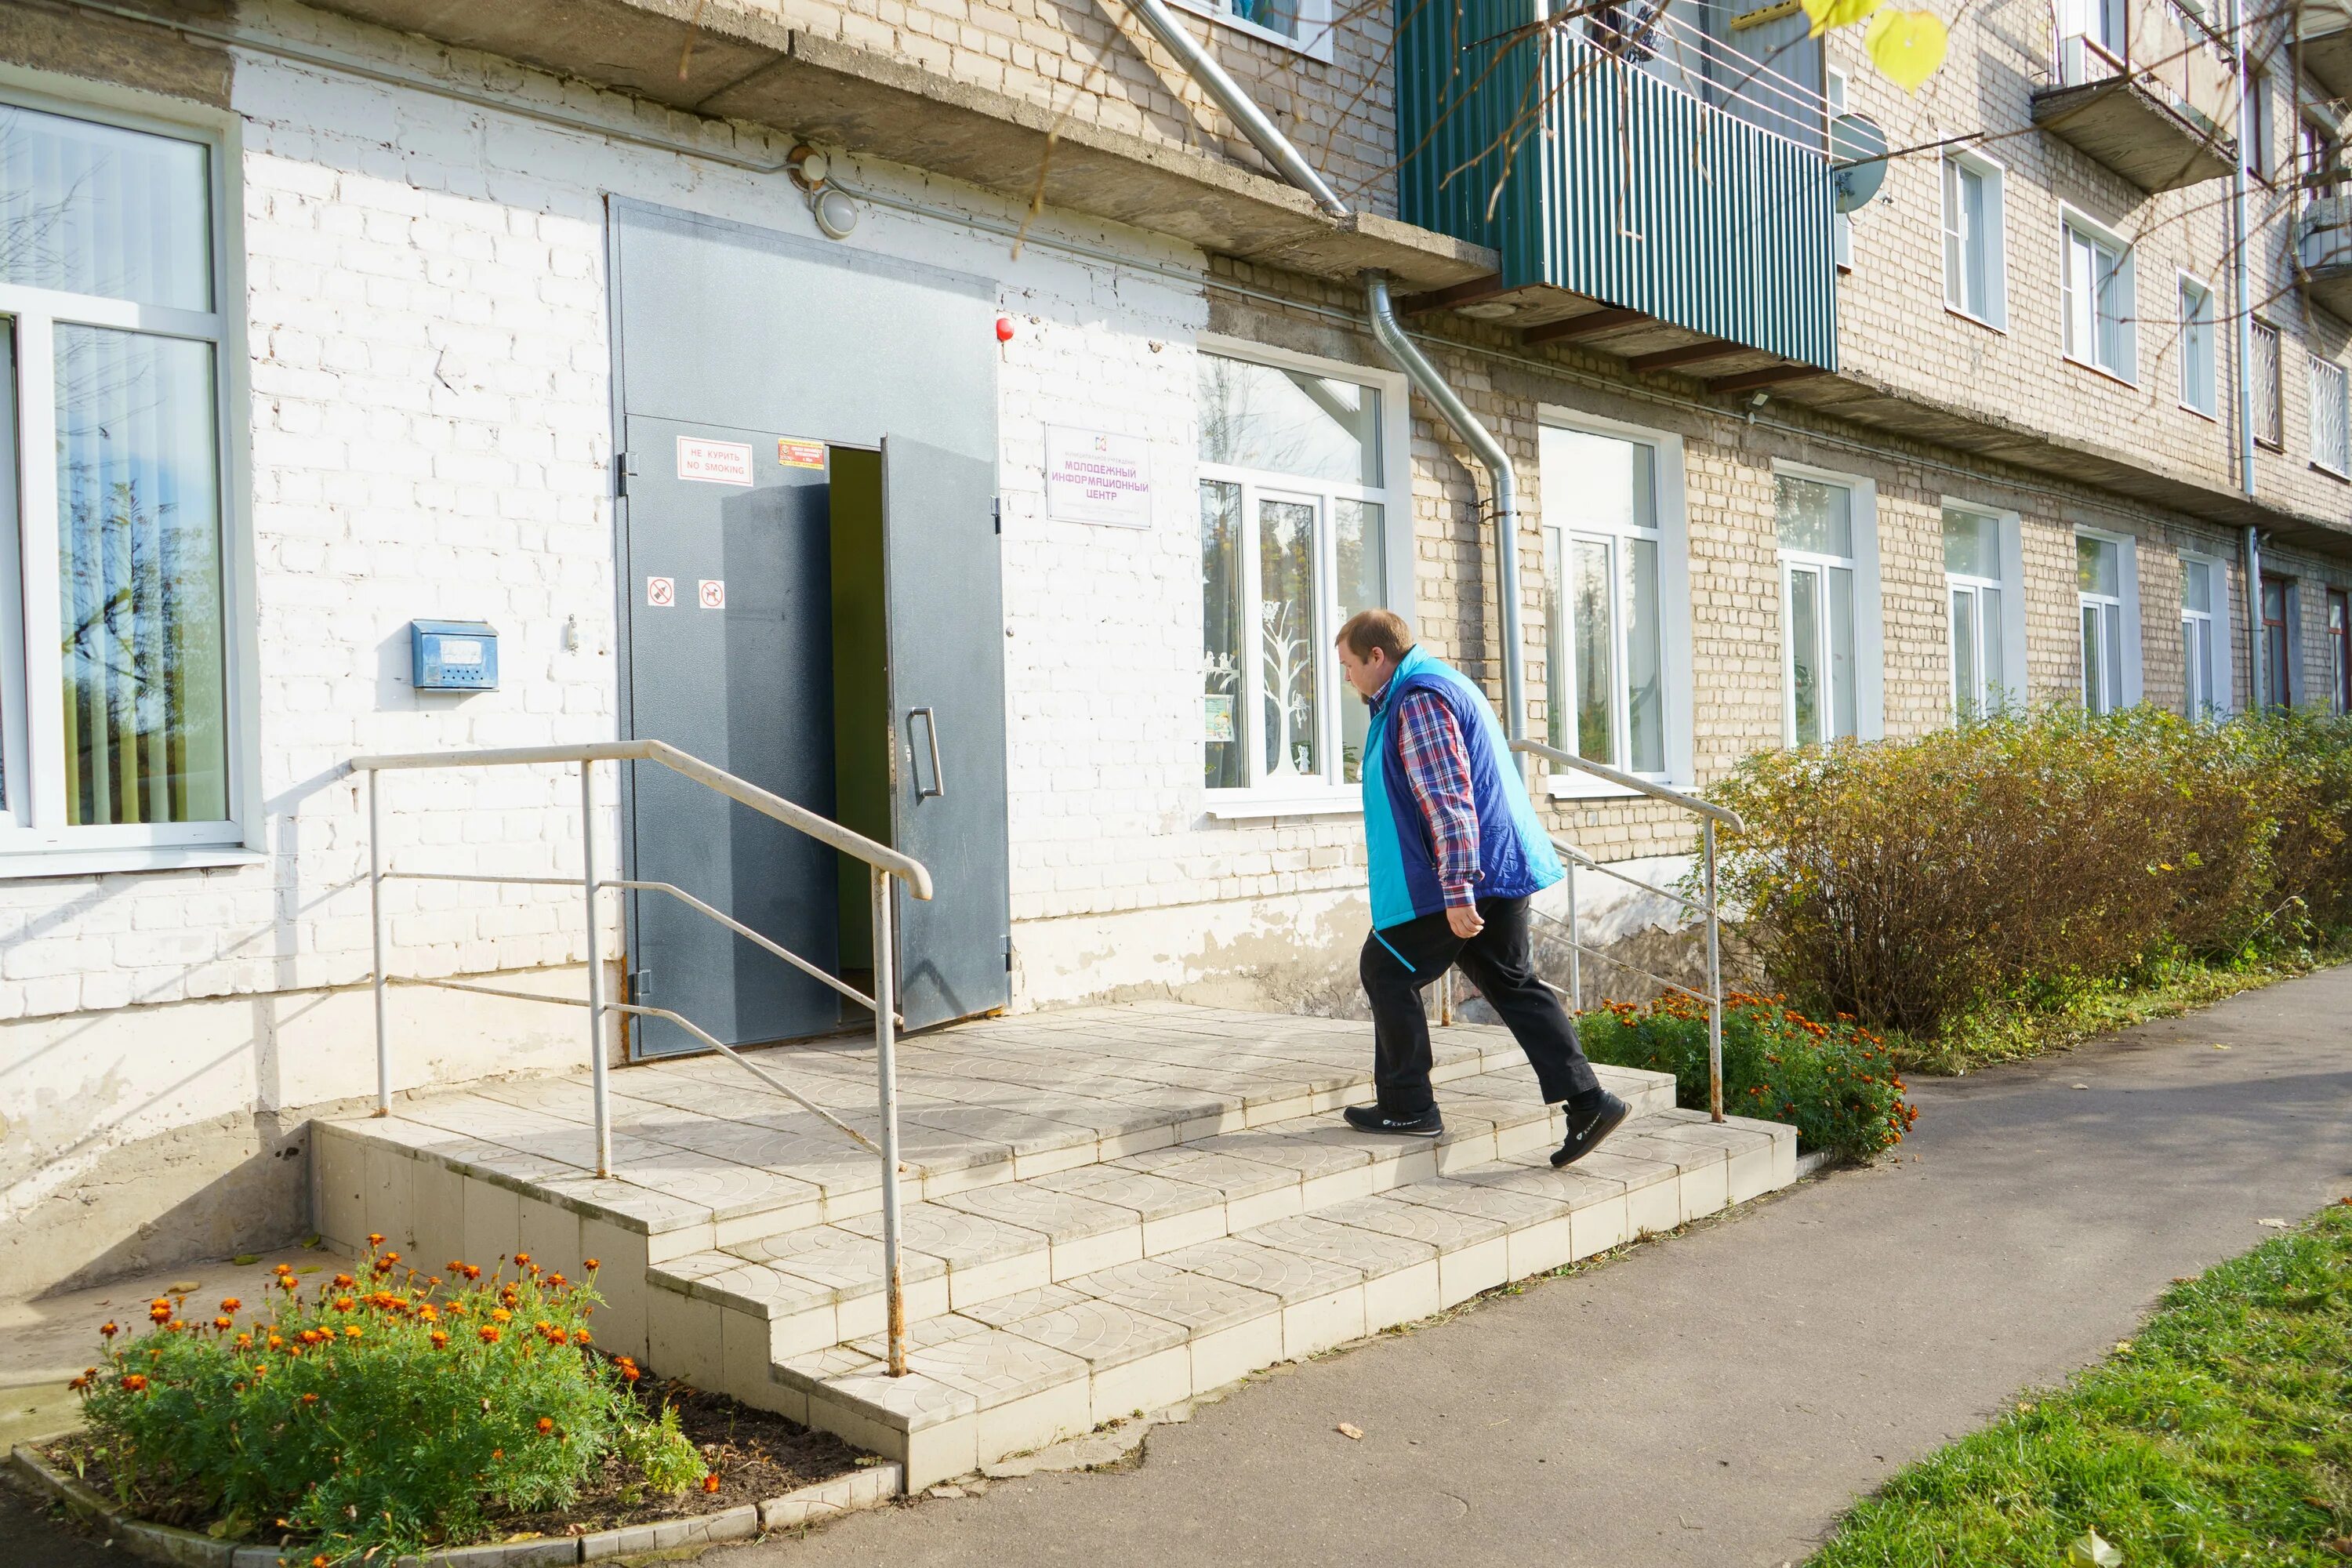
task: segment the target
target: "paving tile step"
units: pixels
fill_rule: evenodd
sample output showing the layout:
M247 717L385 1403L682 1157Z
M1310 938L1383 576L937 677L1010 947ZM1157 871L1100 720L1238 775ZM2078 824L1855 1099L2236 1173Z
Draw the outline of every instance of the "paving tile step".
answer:
M1715 1126L1702 1113L1665 1110L1625 1129L1578 1166L1556 1172L1539 1149L1474 1164L1144 1258L1136 1258L926 1318L911 1327L908 1376L887 1377L879 1331L771 1361L765 1391L740 1383L727 1388L904 1463L911 1489L1087 1431L1108 1419L1171 1404L1263 1368L1433 1313L1507 1281L1539 1273L1774 1190L1795 1180L1795 1131L1738 1117ZM758 1369L720 1351L716 1380L751 1378ZM736 1313L720 1331L754 1319Z
M901 1215L901 1261L908 1321L917 1323L1135 1259L1150 1258L1507 1156L1554 1147L1561 1135L1559 1114L1539 1102L1530 1073L1524 1067L1454 1081L1444 1094L1447 1132L1430 1142L1357 1133L1328 1114L1280 1122L906 1206ZM885 1311L880 1215L866 1215L698 1251L652 1266L647 1284L769 1322L772 1354L785 1358L881 1331ZM1672 1108L1672 1082L1662 1075L1601 1069L1642 1118Z

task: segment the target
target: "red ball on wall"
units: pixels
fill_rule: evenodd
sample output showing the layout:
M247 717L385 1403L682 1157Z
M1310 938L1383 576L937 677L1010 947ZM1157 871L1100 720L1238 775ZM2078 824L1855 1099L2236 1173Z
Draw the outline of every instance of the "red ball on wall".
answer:
M1009 317L999 317L995 324L995 334L999 342L1009 342L1014 335L1013 323Z

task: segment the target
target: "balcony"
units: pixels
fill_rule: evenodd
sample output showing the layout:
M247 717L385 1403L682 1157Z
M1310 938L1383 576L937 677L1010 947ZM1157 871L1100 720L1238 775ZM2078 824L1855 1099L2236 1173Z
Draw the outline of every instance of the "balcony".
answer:
M1836 368L1836 283L1832 254L1832 195L1818 46L1805 40L1803 15L1738 34L1712 32L1729 8L1682 0L1577 8L1570 20L1530 20L1531 7L1469 0L1465 5L1400 6L1398 53L1401 215L1407 221L1499 252L1501 274L1431 301L1512 322L1531 343L1570 339L1624 357L1634 369L1704 375L1723 391Z
M2352 15L2336 4L2314 4L2296 7L2299 23L2295 45L2303 68L2332 99L2352 98Z
M2149 193L2179 189L2227 176L2236 157L2234 100L2229 72L2210 37L2191 23L2185 28L2179 12L2166 0L2095 1L2096 31L2068 34L2058 39L2056 81L2032 94L2033 122Z
M2308 301L2347 321L2352 321L2352 196L2341 189L2314 197L2297 220L2295 259L2298 283Z

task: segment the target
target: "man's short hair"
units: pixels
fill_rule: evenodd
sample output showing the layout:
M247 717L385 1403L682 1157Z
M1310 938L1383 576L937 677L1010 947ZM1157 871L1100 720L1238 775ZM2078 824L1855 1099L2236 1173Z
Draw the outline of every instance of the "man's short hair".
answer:
M1375 650L1385 653L1391 664L1396 663L1415 645L1416 639L1409 624L1396 613L1381 606L1360 611L1346 620L1334 641L1345 644L1359 660L1368 660Z

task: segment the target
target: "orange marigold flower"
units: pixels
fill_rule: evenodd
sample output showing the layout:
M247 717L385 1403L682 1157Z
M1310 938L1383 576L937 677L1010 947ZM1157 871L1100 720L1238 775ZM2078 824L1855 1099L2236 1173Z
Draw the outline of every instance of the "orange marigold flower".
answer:
M344 1297L336 1300L332 1304L332 1310L339 1312L350 1312L355 1309L356 1303L352 1298Z
M541 1416L536 1422L537 1430L543 1435L553 1432L554 1424L551 1417Z
M226 1331L233 1326L234 1320L227 1315L224 1314L215 1317L213 1321L214 1326L218 1330Z
M463 1271L467 1279L470 1281L479 1279L481 1271L478 1267L467 1265L463 1267Z
M333 1287L340 1289L352 1289L356 1283L354 1277L347 1273L337 1273L332 1279Z
M330 1568L329 1560L322 1554L315 1554L312 1560L312 1568Z
M512 1315L509 1310L501 1307L493 1309L490 1315L494 1321L501 1323L511 1321Z
M280 1276L278 1283L281 1289L289 1293L299 1290L299 1280L290 1273Z
M266 1347L273 1351L283 1348L285 1342L281 1336L273 1331L268 1335Z
M513 1257L512 1260L519 1268L530 1266L531 1260L529 1254L518 1251Z
M169 1302L160 1301L151 1305L149 1314L151 1321L160 1323L170 1320L173 1314Z
M111 1320L101 1326L100 1331L104 1338L110 1340L121 1331L118 1324Z
M69 1390L78 1392L88 1387L89 1380L86 1377L78 1375L70 1380L68 1384Z
M124 1375L121 1381L123 1388L133 1393L143 1391L148 1385L148 1378L143 1374L134 1373Z
M315 1393L306 1393L301 1397L300 1402L305 1405L316 1405L319 1401L319 1395Z
M715 1471L706 1473L702 1482L702 1489L707 1493L717 1493L720 1488L720 1479Z
M499 1460L502 1460L504 1456L502 1448L494 1448L491 1457L494 1461Z
M487 1343L498 1343L500 1338L500 1331L495 1325L482 1325L478 1331L480 1339Z
M629 1365L622 1367L622 1374L626 1382L633 1384L640 1378L642 1374L639 1369L634 1365Z
M429 1323L437 1321L439 1318L439 1309L428 1301L418 1306L415 1314L420 1321Z
M226 1297L221 1301L220 1305L222 1311L233 1313L242 1309L241 1299L235 1297Z
M342 1331L348 1339L356 1341L363 1338L363 1331L358 1324L346 1325Z
M572 1331L572 1337L573 1342L580 1345L585 1345L591 1342L591 1336L588 1331L583 1328L577 1328Z
M380 1247L386 1238L382 1233L370 1232L366 1238L371 1247Z
M184 1331L185 1328L185 1324L178 1319L173 1319L163 1324L164 1329L167 1332L177 1333Z
M600 1260L594 1258L589 1258L583 1260L585 1268L592 1271L600 1268Z
M428 1336L431 1342L436 1349L445 1349L449 1342L449 1336L446 1331L436 1329Z
M236 1347L241 1350L250 1348L253 1343L253 1335L249 1332L242 1332L236 1335L235 1342Z
M560 1272L549 1274L546 1278L546 1282L551 1288L561 1290L567 1283L566 1277Z

